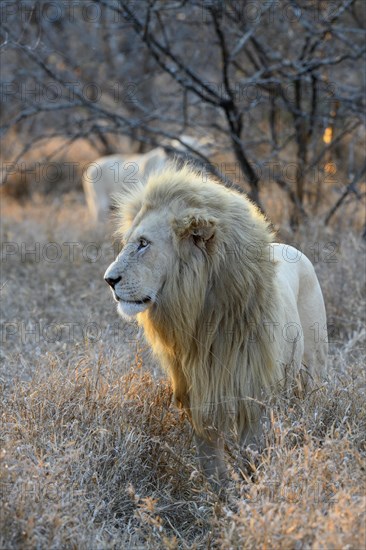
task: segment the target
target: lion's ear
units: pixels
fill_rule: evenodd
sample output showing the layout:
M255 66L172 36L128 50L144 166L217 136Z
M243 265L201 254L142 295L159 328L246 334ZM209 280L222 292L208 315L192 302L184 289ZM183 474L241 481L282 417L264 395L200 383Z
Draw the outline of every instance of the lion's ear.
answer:
M174 222L174 229L178 238L183 240L191 239L195 245L201 248L205 248L214 240L217 224L217 220L212 217L206 217L200 213L189 213Z

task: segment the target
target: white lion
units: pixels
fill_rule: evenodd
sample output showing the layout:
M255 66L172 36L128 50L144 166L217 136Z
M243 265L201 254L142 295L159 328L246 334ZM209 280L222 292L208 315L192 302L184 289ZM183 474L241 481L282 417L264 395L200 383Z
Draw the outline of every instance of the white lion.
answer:
M312 264L300 251L282 244L273 244L268 222L247 198L199 175L186 165L178 171L174 164L151 176L145 184L139 182L120 196L120 229L124 242L122 251L106 271L105 278L112 289L120 313L126 317L136 316L154 350L171 379L175 402L187 411L195 432L198 453L204 470L209 477L224 481L226 474L223 452L223 435L236 432L243 442L249 443L258 432L264 397L274 393L286 384L303 385L314 384L324 376L327 356L326 329L326 314L321 290Z
M87 205L92 219L95 223L105 221L113 201L113 195L121 190L122 186L135 183L139 179L146 179L152 172L160 170L168 161L168 156L162 147L158 147L144 154L126 155L117 154L102 157L91 163L84 172L82 182ZM186 146L206 156L213 153L213 142L207 138L198 138L183 134L179 136L180 141L176 139L168 139L164 143L173 148L177 156L187 153L192 153Z
M107 218L112 202L112 198L114 194L121 190L122 186L134 185L139 179L143 179L156 170L162 168L167 159L165 152L162 148L157 148L145 154L139 154L128 156L123 156L118 154L101 157L88 166L83 175L82 183L87 204L89 211L94 222L102 222Z

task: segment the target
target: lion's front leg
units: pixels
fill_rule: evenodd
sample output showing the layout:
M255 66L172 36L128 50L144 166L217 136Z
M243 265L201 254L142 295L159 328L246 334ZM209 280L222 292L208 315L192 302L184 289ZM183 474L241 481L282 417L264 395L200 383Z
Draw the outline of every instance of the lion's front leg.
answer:
M208 479L215 489L220 489L225 485L228 479L224 456L224 440L220 437L213 435L208 441L195 433L195 440L198 458L199 458L201 468Z

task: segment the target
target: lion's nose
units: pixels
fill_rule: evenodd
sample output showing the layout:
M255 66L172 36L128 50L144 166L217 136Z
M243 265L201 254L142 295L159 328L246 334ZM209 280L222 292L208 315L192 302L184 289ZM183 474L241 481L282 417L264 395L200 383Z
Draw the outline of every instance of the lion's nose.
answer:
M105 280L114 290L115 285L121 280L121 276L120 276L116 278L106 277L105 276Z

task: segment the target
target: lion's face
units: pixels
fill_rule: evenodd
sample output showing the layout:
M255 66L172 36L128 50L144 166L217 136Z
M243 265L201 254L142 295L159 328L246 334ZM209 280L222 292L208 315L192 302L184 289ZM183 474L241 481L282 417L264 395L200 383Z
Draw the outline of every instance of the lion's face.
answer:
M143 218L141 222L129 232L122 250L115 260L108 268L104 276L105 280L110 285L115 299L118 303L118 310L121 315L130 317L136 315L157 303L159 299L159 294L165 282L170 270L170 263L173 256L173 241L171 231L167 221L158 216L156 212L152 212Z

